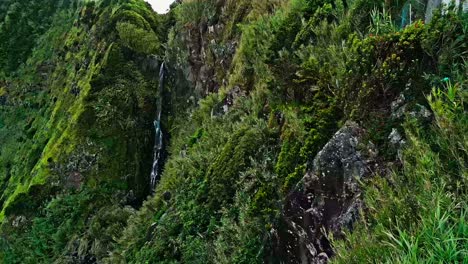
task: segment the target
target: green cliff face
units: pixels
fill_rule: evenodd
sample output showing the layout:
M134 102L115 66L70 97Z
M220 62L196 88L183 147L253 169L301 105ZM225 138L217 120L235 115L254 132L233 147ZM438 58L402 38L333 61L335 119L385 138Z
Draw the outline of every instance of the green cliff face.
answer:
M154 117L157 85L156 67L158 54L162 54L158 31L164 22L143 2L58 2L52 7L49 0L35 10L30 10L38 1L32 1L25 14L16 2L8 6L0 31L3 36L11 35L11 40L1 44L3 67L1 118L1 208L2 229L7 235L5 240L8 251L1 251L6 262L39 261L48 262L62 254L74 237L92 229L88 222L90 216L97 219L113 207L120 205L140 205L149 193L148 177L152 147L152 121ZM25 40L25 45L11 45L17 39ZM29 19L27 26L22 24L25 17ZM43 245L36 249L36 242Z
M157 15L144 0L98 0L17 1L9 0L0 2L0 258L3 263L280 263L461 262L467 254L466 195L467 117L463 102L466 98L467 14L453 6L434 14L430 23L424 24L426 5L423 1L267 0L208 0L176 1L168 15ZM150 183L155 137L155 120L160 109L162 118L156 123L162 130L161 174L154 191Z

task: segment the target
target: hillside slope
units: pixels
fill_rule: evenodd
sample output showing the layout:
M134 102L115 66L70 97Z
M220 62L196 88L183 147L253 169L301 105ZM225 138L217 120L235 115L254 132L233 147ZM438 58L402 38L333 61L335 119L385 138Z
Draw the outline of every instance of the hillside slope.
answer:
M177 1L167 15L157 15L144 0L103 0L7 1L0 3L0 259L4 263L291 263L462 262L468 253L467 198L467 118L464 102L466 96L468 15L455 5L433 10L434 1L258 0L205 0Z

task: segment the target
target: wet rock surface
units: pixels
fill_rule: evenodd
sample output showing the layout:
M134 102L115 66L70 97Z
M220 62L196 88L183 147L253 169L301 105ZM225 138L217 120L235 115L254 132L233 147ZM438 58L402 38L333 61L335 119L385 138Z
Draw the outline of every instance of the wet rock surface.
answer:
M327 234L333 234L334 238L339 238L343 236L343 230L351 229L354 222L358 219L360 210L364 206L360 197L361 192L359 183L360 179L370 176L377 166L376 155L377 151L372 143L366 143L364 139L365 131L353 122L347 122L333 137L317 155L305 176L293 191L288 195L283 209L282 226L276 235L277 239L275 249L278 258L283 260L287 263L327 263L334 253Z

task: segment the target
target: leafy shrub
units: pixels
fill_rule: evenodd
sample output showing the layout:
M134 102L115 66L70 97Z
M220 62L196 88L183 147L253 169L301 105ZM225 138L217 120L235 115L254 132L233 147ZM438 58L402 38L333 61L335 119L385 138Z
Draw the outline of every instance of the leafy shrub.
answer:
M159 48L160 44L158 38L154 32L145 30L131 23L121 22L117 24L116 28L119 34L119 36L125 46L137 52L145 54L156 54Z
M201 0L190 0L183 3L177 6L175 12L176 18L179 23L185 26L192 27L201 23L206 24L213 24L214 21L216 21L216 4L214 0L207 0L209 1Z
M12 72L16 71L21 64L26 62L27 58L30 56L38 38L48 30L53 20L54 16L62 11L66 11L71 5L68 1L60 8L58 2L44 1L7 1L8 9L3 12L0 23L0 39L10 41L3 41L0 45L0 72L10 76Z
M24 226L27 235L20 236L12 235L17 239L11 239L12 243L4 245L0 254L0 258L7 263L45 263L53 261L60 256L64 261L76 259L89 259L93 256L99 259L107 255L107 251L111 249L114 237L118 236L121 228L131 213L128 209L110 206L112 199L109 193L104 193L103 189L95 190L86 189L78 193L58 196L47 203L41 215L33 220L30 226Z

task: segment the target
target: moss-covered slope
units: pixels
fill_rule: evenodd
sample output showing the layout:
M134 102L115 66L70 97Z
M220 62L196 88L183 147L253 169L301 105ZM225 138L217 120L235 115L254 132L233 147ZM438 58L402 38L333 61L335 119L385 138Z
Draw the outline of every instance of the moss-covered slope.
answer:
M430 23L424 24L426 1L302 0L177 0L169 14L157 16L143 0L53 1L33 8L48 15L37 16L10 0L0 4L0 37L12 40L0 42L0 258L4 263L287 263L336 261L345 263L402 262L461 262L466 254L466 113L463 102L466 97L467 14L453 6L442 12L436 11ZM154 192L150 188L150 174L153 161L154 119L161 108L165 165ZM344 143L339 131L346 131L350 123L358 135ZM161 62L165 62L163 87L158 87ZM342 146L352 146L352 153L333 153ZM347 171L373 163L362 172ZM342 215L354 216L343 221Z
M0 160L2 192L1 196L3 243L7 248L1 252L6 262L37 262L37 256L42 263L61 256L68 258L80 251L77 258L99 255L97 241L92 240L79 242L78 238L87 230L91 232L89 217L99 218L114 206L139 205L149 193L148 176L151 166L153 131L152 120L155 114L157 89L158 55L162 53L161 44L158 35L164 22L142 1L73 2L66 5L57 2L57 12L47 14L51 23L43 25L44 21L30 21L31 28L46 27L39 33L31 31L22 33L34 35L28 52L14 54L14 50L8 50L8 56L21 63L16 71L9 71L1 83L2 94L0 135L2 139ZM7 23L19 22L22 18L11 15L12 3L0 32L8 35ZM8 49L7 43L2 42L2 48ZM97 239L109 240L96 234ZM89 247L83 248L83 243L89 243ZM74 249L72 243L79 243ZM19 26L27 31L31 29Z

